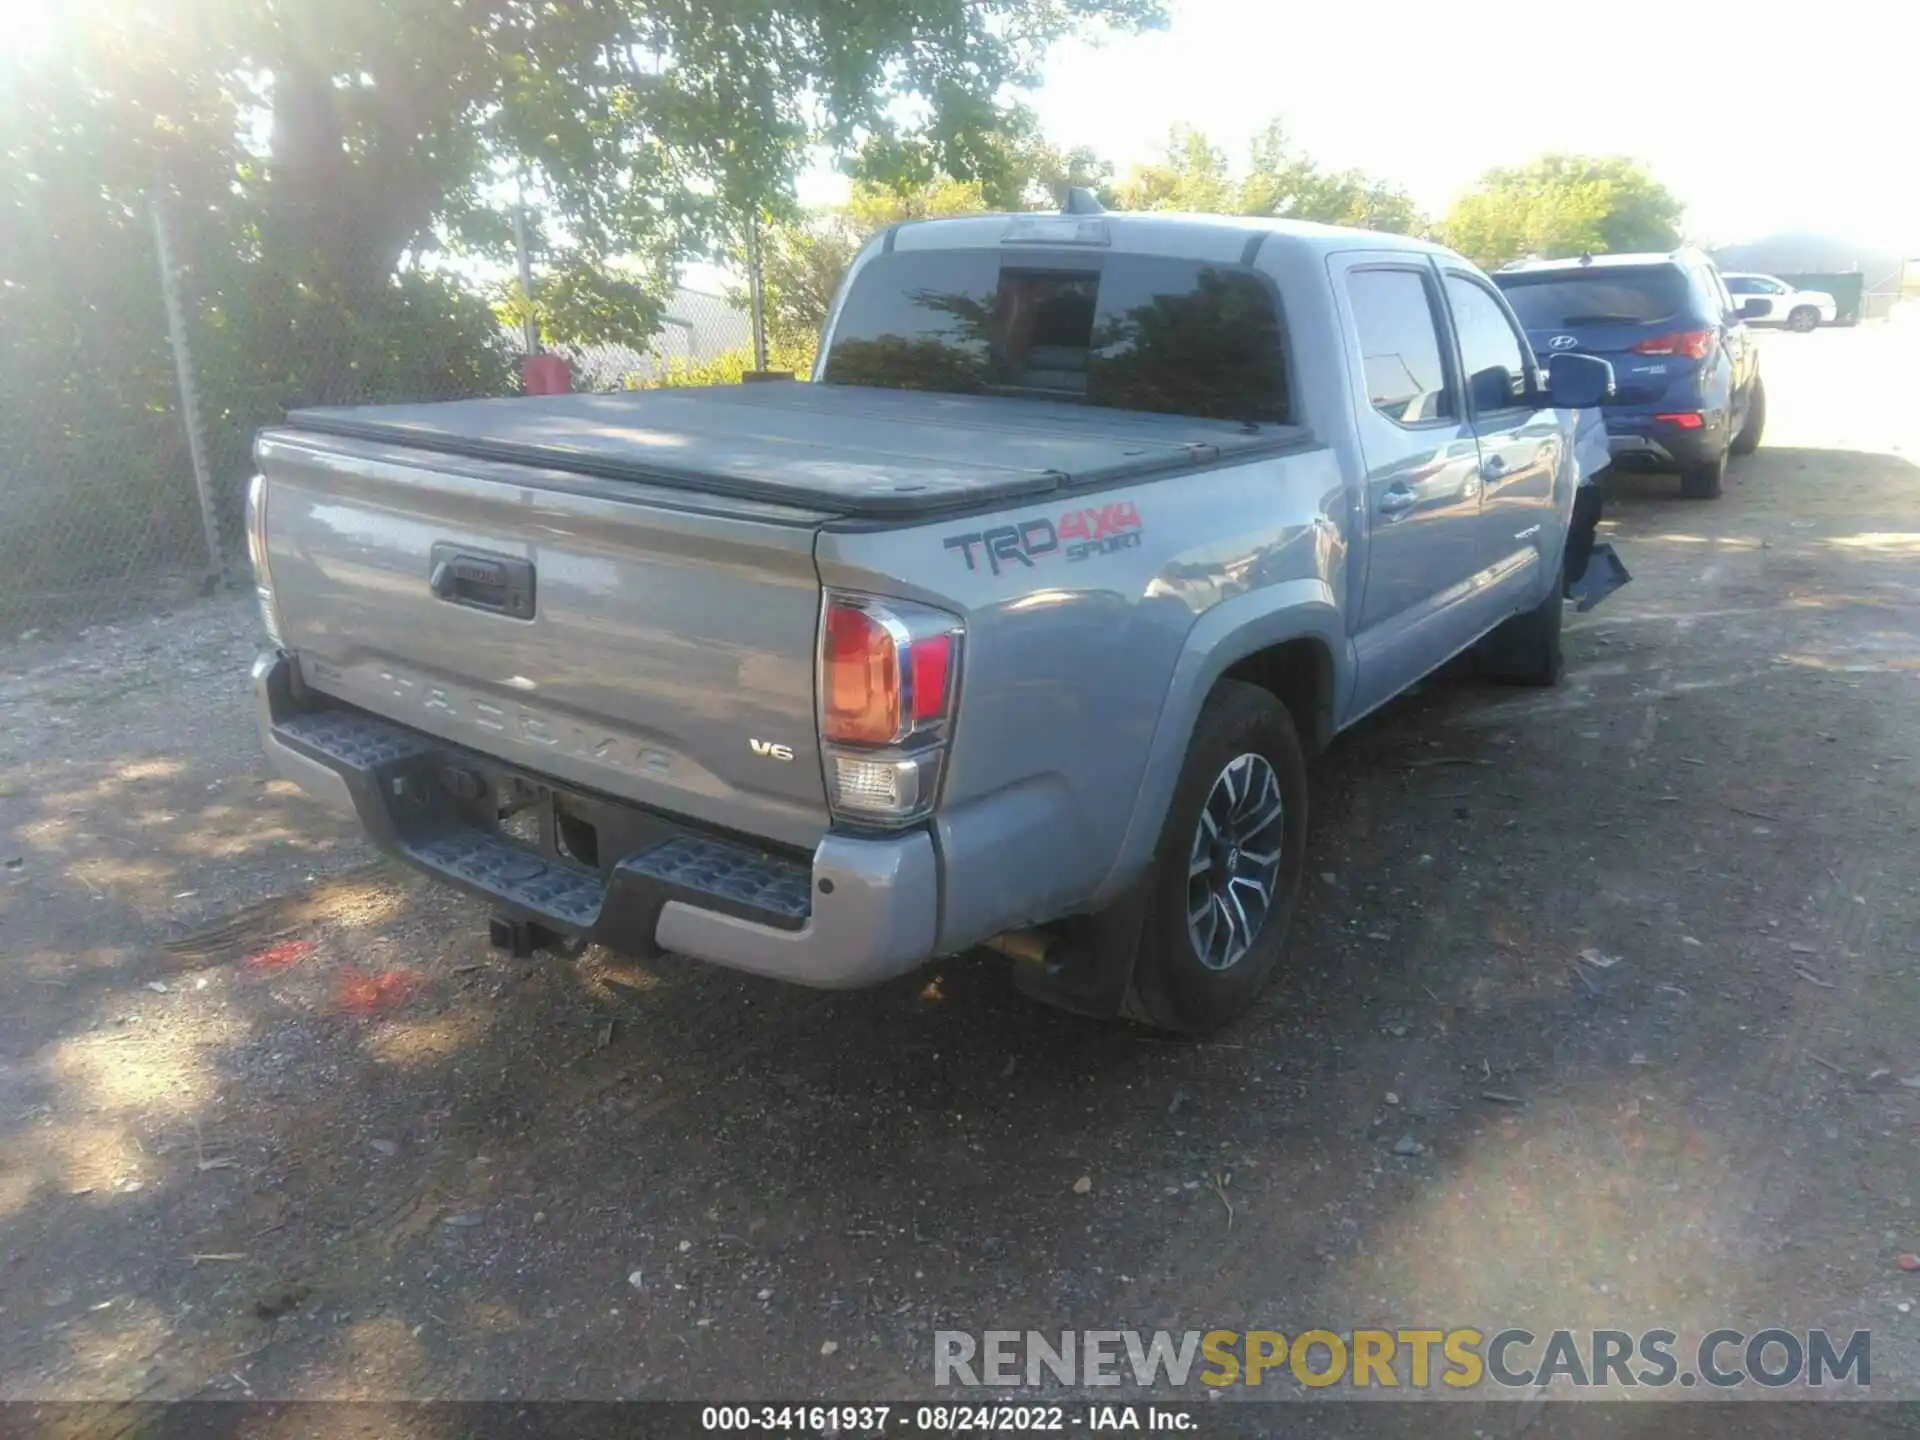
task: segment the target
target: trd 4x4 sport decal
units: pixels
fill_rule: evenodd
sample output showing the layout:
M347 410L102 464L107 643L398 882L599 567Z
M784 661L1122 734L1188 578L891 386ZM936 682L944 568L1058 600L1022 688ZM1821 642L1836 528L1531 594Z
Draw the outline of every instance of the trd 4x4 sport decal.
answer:
M1098 507L1069 510L1058 519L1039 517L942 538L944 548L961 553L970 572L978 569L981 556L995 576L1001 574L1005 566L1017 563L1032 568L1038 560L1058 554L1070 563L1140 545L1144 528L1134 502L1115 502Z

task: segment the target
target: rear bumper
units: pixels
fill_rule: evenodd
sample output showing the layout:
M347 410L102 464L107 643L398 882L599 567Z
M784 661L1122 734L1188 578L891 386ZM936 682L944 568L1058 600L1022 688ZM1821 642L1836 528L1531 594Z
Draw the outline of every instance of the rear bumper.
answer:
M1648 414L1608 412L1606 419L1608 444L1613 462L1623 468L1646 469L1681 469L1715 460L1729 443L1725 417L1711 418L1698 430L1686 430Z
M552 932L630 952L669 951L820 989L873 985L916 968L934 954L939 897L934 845L924 829L876 840L827 834L809 859L764 851L631 806L587 795L355 710L310 708L296 697L294 668L284 654L268 653L253 666L257 722L271 767L332 808L355 815L381 849L492 904L498 911ZM605 821L594 833L618 840L622 853L591 867L561 856L555 842L559 804ZM537 847L504 836L484 799L511 789L538 797L541 839Z

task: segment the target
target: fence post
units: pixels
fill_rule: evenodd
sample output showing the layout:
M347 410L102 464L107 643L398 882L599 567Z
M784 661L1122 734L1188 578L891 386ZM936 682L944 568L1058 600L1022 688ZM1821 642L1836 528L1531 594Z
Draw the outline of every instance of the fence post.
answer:
M184 316L171 249L162 196L156 192L151 205L159 269L169 328L170 345L180 393L183 423L185 427L208 557L210 576L224 584L228 577L218 524Z

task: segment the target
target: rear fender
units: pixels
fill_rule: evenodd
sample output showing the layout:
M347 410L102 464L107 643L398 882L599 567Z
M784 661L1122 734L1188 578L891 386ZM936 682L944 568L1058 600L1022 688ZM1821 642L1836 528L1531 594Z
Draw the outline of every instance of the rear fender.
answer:
M1141 778L1139 792L1113 868L1092 899L1096 908L1115 903L1149 868L1200 711L1215 685L1235 664L1266 649L1305 638L1321 645L1330 661L1330 694L1324 698L1326 735L1301 737L1309 746L1340 728L1346 717L1354 673L1351 649L1332 589L1324 579L1306 577L1241 595L1209 609L1194 624L1178 657Z

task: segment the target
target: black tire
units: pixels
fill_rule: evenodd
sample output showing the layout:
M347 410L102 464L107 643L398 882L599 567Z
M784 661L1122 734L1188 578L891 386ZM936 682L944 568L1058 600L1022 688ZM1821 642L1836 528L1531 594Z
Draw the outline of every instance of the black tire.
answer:
M1803 306L1794 308L1789 314L1786 321L1786 328L1796 333L1807 333L1816 329L1819 323L1819 314L1817 308Z
M1480 642L1482 673L1489 679L1504 684L1546 688L1559 684L1564 672L1562 640L1564 616L1563 589L1557 585L1540 605L1503 622Z
M1745 423L1730 444L1731 453L1740 456L1750 455L1757 449L1762 440L1766 419L1766 394L1763 380L1756 375L1753 385L1753 391Z
M1215 1031L1246 1013L1279 964L1304 873L1308 791L1304 753L1289 712L1271 693L1250 684L1223 680L1208 699L1197 723L1161 834L1153 871L1148 878L1148 902L1141 943L1121 1009L1129 1018L1163 1030L1194 1035ZM1226 770L1250 754L1264 759L1277 786L1282 810L1272 827L1280 831L1279 866L1268 906L1243 953L1218 969L1203 959L1189 916L1189 895L1212 880L1190 874L1203 811Z
M1681 473L1681 492L1684 497L1692 499L1714 499L1722 496L1728 461L1727 451L1723 450L1715 459L1683 469Z

